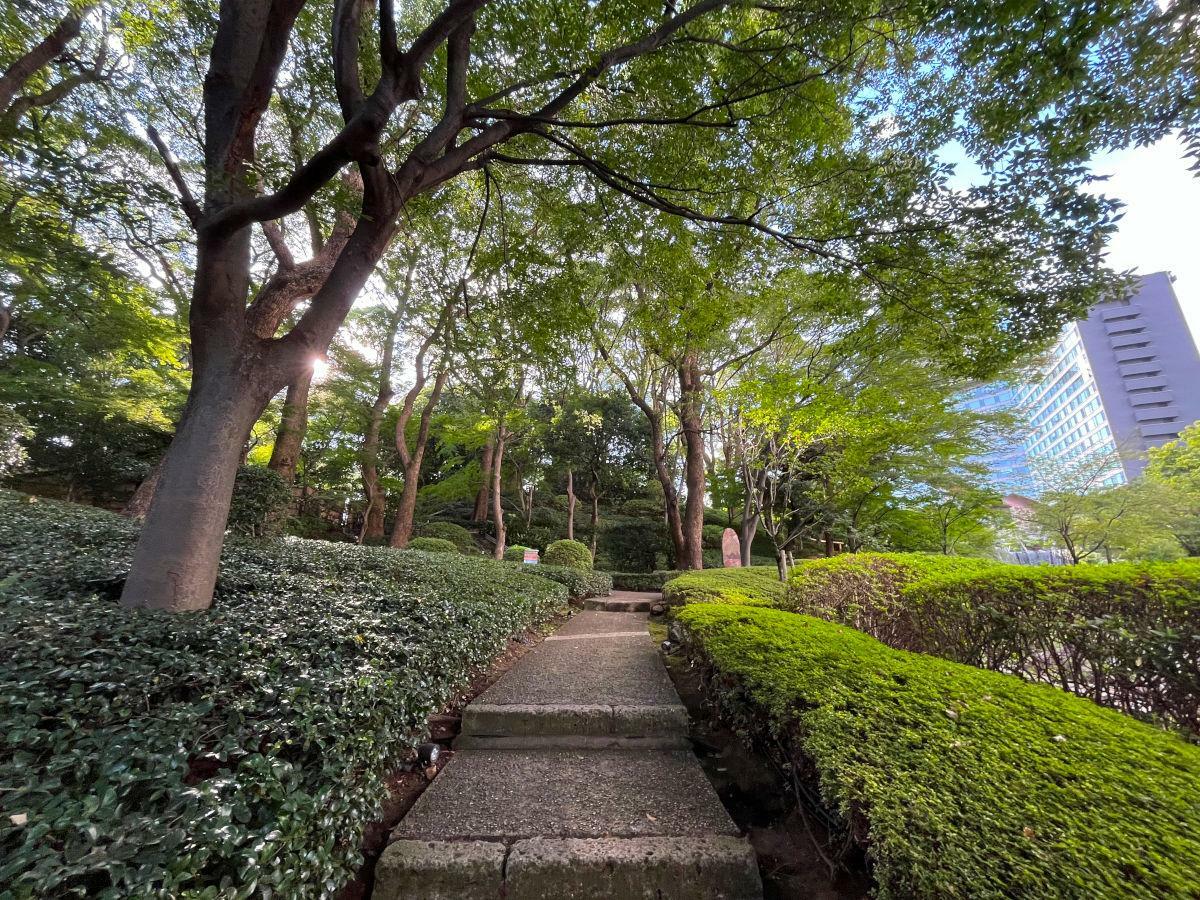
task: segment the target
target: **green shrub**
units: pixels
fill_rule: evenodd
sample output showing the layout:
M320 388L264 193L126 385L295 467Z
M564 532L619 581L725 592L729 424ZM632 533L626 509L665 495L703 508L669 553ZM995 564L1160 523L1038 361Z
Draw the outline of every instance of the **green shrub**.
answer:
M798 563L789 578L785 609L838 621L877 636L890 644L885 634L876 634L875 622L888 617L888 610L897 602L904 587L923 578L962 572L975 572L1000 565L992 560L919 553L849 553L832 557L807 560Z
M1120 898L1195 897L1200 866L1200 749L1174 736L1061 691L928 656L893 650L868 636L839 625L782 611L716 604L695 604L676 611L686 646L720 708L734 726L759 738L813 788L844 829L830 844L848 839L867 851L881 898L957 897Z
M445 521L434 521L421 526L417 529L419 537L430 538L436 538L452 542L461 553L475 555L479 554L479 548L471 532L465 527L457 523Z
M726 526L717 524L707 524L703 526L702 535L702 548L707 549L720 551L722 548L722 542L725 529Z
M643 519L624 516L602 519L597 548L597 556L603 556L608 566L625 571L636 572L649 572L655 569L659 559L668 559L672 551L667 529L661 515L660 505L657 518Z
M531 549L519 544L517 545L510 545L506 546L503 556L504 560L512 562L523 562L525 550Z
M679 570L661 570L652 572L610 572L614 587L619 590L647 592L661 591L667 582L683 573Z
M568 592L560 586L491 561L293 539L227 542L213 610L183 615L122 609L115 597L136 537L136 524L106 512L0 493L0 699L5 712L0 737L0 883L11 897L316 897L333 895L361 864L360 845L365 826L379 816L387 791L384 778L426 735L426 719L449 701L477 668L488 663L514 635L564 610ZM28 816L20 827L8 817Z
M546 548L541 560L547 565L587 570L592 570L592 556L587 546L577 541L567 540L559 540L549 544Z
M752 567L703 570L685 572L667 582L662 589L664 600L672 606L701 602L711 602L765 606L778 606L785 597L787 586L779 580L777 570L773 567Z
M900 600L873 618L871 632L891 646L919 651L1061 687L1124 712L1184 728L1200 736L1200 559L1164 563L1039 567L1000 564L975 573L949 574L918 580L902 591Z
M285 525L287 512L294 499L291 485L275 470L259 466L243 466L237 473L228 522L228 529L236 533L258 536L280 532Z
M527 574L548 579L566 587L572 600L579 600L595 596L603 596L611 593L613 585L611 576L607 573L541 564L535 565L521 565Z
M454 542L442 538L426 537L415 537L410 540L407 549L426 552L459 554L459 549Z

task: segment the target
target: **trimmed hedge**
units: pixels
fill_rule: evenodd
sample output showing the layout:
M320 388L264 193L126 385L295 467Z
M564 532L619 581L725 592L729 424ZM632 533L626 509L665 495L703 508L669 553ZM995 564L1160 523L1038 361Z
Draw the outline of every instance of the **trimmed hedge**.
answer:
M870 631L892 646L929 653L975 666L1011 673L1067 690L1121 711L1200 734L1200 559L1165 563L1120 563L1111 565L1038 567L999 565L974 574L948 574L915 582L873 622Z
M591 570L593 566L592 554L586 545L577 541L564 539L552 542L546 548L541 561L550 566L572 568L582 570Z
M365 825L378 816L387 793L384 776L426 736L426 718L446 704L474 671L504 649L511 637L565 610L565 588L487 560L293 539L227 543L213 610L182 615L122 609L115 598L136 537L136 524L102 511L0 493L0 700L5 719L0 735L0 882L12 897L313 897L333 895L361 864L360 844Z
M619 590L646 592L661 591L668 581L684 573L680 570L660 570L652 572L616 572L610 573L615 588Z
M1173 735L1049 687L923 655L894 650L860 632L822 620L775 610L707 603L676 610L688 653L698 665L710 692L734 727L763 739L801 779L817 786L821 801L870 860L881 898L943 897L1132 898L1196 897L1200 862L1200 750Z
M472 555L478 555L480 551L472 533L465 527L457 523L446 521L433 521L420 526L417 530L418 535L423 538L436 538L449 541L455 545L461 553Z
M673 606L701 602L712 602L766 606L779 606L786 594L787 586L779 580L775 567L750 567L691 571L683 573L665 584L663 588L664 601Z
M611 593L613 586L612 577L607 573L541 564L535 565L518 564L526 574L551 580L566 587L571 600L579 600Z
M517 545L507 545L503 554L503 560L511 562L523 562L525 551L530 548L519 544Z
M448 553L457 554L461 552L454 542L446 539L422 536L411 539L406 549L435 553Z
M798 563L789 578L786 602L782 605L789 610L842 622L869 633L874 633L876 618L886 618L887 611L898 599L902 589L923 578L985 570L1002 565L992 560L921 553L875 553L863 552L807 560ZM876 634L884 641L890 643L884 634Z

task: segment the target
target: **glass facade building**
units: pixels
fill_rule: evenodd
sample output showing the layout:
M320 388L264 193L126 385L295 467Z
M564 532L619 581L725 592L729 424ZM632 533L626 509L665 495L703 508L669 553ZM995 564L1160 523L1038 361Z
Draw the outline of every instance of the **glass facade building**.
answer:
M1002 409L1013 412L1021 426L1016 442L985 457L997 487L1007 492L1035 495L1047 486L1038 483L1039 460L1061 465L1108 451L1119 455L1119 462L1099 479L1105 485L1121 484L1141 473L1148 449L1176 438L1182 428L1200 418L1200 359L1167 272L1141 277L1136 294L1097 305L1085 320L1067 325L1053 348L1042 376L1028 383L979 385L963 399L964 407L983 411Z

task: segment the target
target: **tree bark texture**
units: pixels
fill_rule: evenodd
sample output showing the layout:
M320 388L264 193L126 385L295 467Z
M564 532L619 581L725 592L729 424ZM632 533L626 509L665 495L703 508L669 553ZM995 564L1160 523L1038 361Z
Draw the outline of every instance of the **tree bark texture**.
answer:
M503 458L507 434L502 420L497 429L494 445L492 472L491 499L492 512L496 541L493 553L495 559L502 560L504 555L506 536L502 504L502 478Z
M679 407L685 454L685 481L687 493L683 523L683 558L676 563L680 569L703 569L703 553L702 542L704 518L704 497L706 485L706 465L704 440L701 417L701 376L695 355L687 354L679 368L680 400Z
M482 523L487 521L489 514L489 507L488 503L491 483L494 451L494 439L489 437L481 452L480 466L481 474L481 483L476 495L471 518L471 522Z
M288 385L282 410L280 422L268 467L278 473L291 485L295 482L298 463L308 424L308 408L313 369L308 367Z
M390 541L391 547L400 548L406 547L413 534L415 513L421 468L427 447L433 412L439 400L449 375L449 369L443 367L436 376L434 384L420 415L417 434L413 446L409 448L405 432L409 417L402 412L397 424L396 440L404 468L404 484L398 505L396 519ZM406 408L411 413L411 406L406 400Z
M567 519L567 540L574 540L574 524L577 499L574 488L573 470L568 468L567 473L566 493L567 495L568 514Z

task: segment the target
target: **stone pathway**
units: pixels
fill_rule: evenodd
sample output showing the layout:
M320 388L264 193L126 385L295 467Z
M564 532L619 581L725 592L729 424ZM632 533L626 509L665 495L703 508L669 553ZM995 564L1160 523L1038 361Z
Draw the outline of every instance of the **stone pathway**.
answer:
M687 738L687 716L647 632L645 611L660 595L619 593L597 600L529 654L465 709L456 754L397 828L376 869L375 900L634 900L759 900L763 897L754 853L736 829L692 754Z

